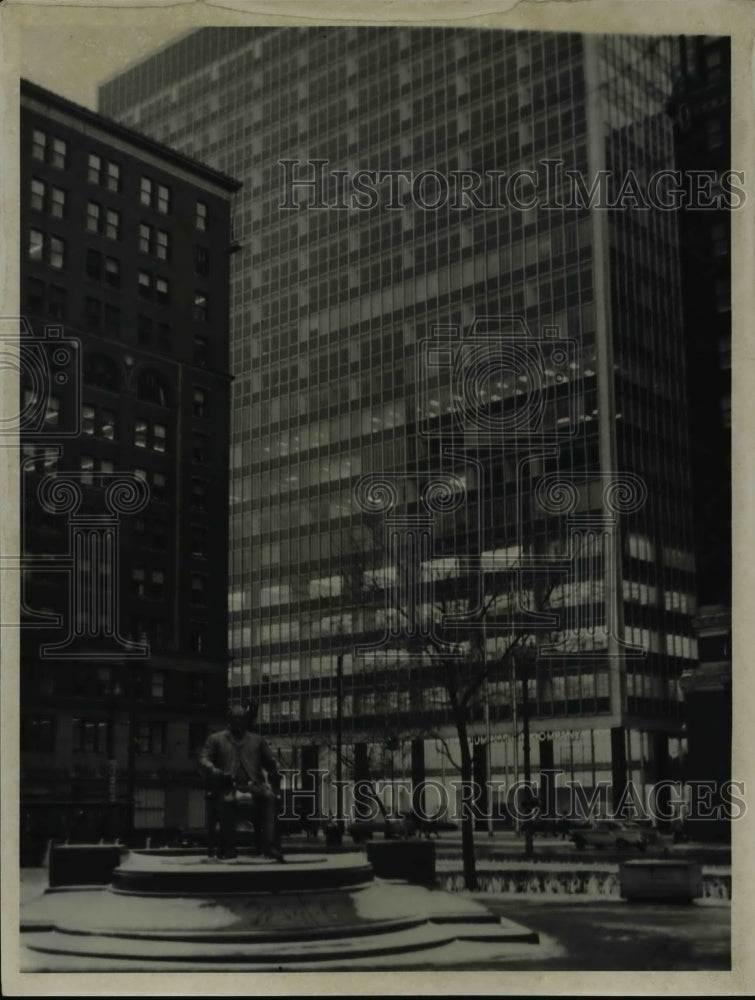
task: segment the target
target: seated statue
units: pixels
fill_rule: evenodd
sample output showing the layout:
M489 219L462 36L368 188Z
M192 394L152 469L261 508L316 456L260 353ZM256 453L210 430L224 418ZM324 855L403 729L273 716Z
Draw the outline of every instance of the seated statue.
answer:
M253 709L234 704L228 711L226 729L210 735L198 760L208 780L207 805L208 851L209 857L232 858L237 857L236 842L236 818L245 804L254 808L258 848L266 857L281 861L285 859L275 843L276 809L280 793L280 777L275 759L269 746L262 736L248 731L248 723L256 714L256 705Z

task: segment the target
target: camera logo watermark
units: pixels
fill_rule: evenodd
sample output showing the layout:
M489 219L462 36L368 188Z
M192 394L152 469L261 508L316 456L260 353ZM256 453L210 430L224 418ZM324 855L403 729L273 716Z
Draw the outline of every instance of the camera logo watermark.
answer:
M81 341L65 334L62 326L46 325L42 336L36 335L25 317L14 318L0 318L0 368L18 374L21 388L20 408L15 412L0 412L0 436L22 436L24 440L39 439L54 440L77 437L81 430ZM69 404L61 410L55 410L58 415L55 425L48 418L52 407L64 392Z
M21 524L19 552L0 555L0 571L22 574L21 621L2 621L4 627L64 631L61 639L41 642L37 653L41 659L99 660L149 657L149 644L124 638L120 620L121 518L142 510L149 501L149 486L134 473L74 471L58 468L67 442L82 434L82 342L66 335L62 326L46 325L41 335L36 334L26 317L0 317L0 367L17 379L21 394L17 410L0 414L0 443L21 443ZM40 578L60 577L58 596L65 592L65 605L54 612L34 609L26 594ZM53 517L66 517L67 535L62 551L45 554L29 543L33 534Z
M425 437L438 437L438 431L430 405L434 385L445 379L449 382L454 418L453 428L443 428L443 440L455 443L460 438L467 447L487 445L502 448L531 447L534 436L540 446L574 436L578 427L575 402L581 390L581 380L577 373L578 341L561 337L559 327L545 326L539 339L532 332L522 316L492 316L477 317L466 332L457 326L435 326L431 337L420 341L417 363L417 382L425 404L418 432ZM562 399L565 417L551 427L544 424L548 407L554 404L557 391Z

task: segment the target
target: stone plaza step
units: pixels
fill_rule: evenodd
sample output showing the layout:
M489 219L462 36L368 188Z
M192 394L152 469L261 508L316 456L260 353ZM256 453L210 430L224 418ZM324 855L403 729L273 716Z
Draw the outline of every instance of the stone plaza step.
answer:
M433 961L431 956L462 942L483 950L481 954L502 955L507 949L536 948L539 936L517 923L497 917L476 900L404 881L376 878L363 853L289 856L285 864L258 858L241 857L223 862L198 855L131 852L114 872L112 886L54 887L22 908L22 941L31 969L104 968L109 961L113 968L180 968L298 967L380 959L407 963Z

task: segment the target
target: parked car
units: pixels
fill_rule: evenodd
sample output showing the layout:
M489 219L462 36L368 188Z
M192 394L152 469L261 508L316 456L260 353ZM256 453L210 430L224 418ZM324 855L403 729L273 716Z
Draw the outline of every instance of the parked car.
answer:
M575 825L573 822L561 817L557 818L553 817L545 818L539 816L532 819L522 821L519 828L519 833L523 835L530 831L535 835L554 838L567 839Z
M347 826L347 832L352 838L355 844L364 843L375 836L382 835L386 839L401 839L407 836L407 830L404 821L399 819L391 820L382 817L372 820L356 820Z
M635 824L627 821L608 819L598 819L587 825L582 825L571 829L570 836L577 849L582 850L587 847L593 847L597 849L611 848L619 850L625 850L633 848L639 851L645 851L648 841L643 830Z

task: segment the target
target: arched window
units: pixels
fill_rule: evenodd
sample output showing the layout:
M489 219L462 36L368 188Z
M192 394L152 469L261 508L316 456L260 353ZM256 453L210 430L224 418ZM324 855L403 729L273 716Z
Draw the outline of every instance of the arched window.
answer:
M84 370L84 380L86 384L116 392L120 386L120 372L116 363L106 356L101 354L93 354L87 359Z
M170 397L167 383L164 377L158 373L150 370L145 370L139 376L137 384L137 396L140 400L157 404L163 406L169 406Z

